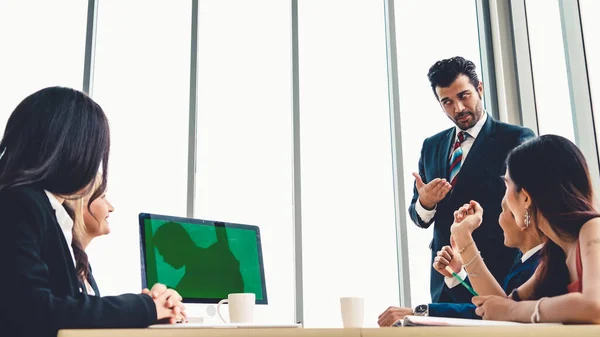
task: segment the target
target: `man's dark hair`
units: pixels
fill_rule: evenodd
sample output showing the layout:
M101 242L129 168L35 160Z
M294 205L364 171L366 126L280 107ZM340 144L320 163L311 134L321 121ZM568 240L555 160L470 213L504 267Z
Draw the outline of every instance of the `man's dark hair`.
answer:
M84 93L73 89L61 87L50 87L41 90L25 98L15 109L8 120L3 138L0 142L0 150L3 154L0 160L0 189L26 185L46 190L55 194L67 196L74 195L90 185L98 173L99 167L102 166L102 181L100 187L93 193L90 202L103 193L106 187L107 170L110 144L109 126L107 118L100 106Z
M438 61L433 65L430 68L427 75L429 79L433 92L437 99L439 98L436 91L436 87L449 87L459 75L466 75L469 79L470 82L476 89L480 82L475 71L476 67L474 63L460 56L456 56L451 58L445 59Z

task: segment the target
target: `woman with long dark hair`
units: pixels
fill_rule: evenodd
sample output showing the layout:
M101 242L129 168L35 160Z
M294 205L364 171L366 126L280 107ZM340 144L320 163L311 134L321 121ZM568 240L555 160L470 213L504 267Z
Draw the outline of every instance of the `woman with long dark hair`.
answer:
M76 90L59 87L51 87L39 91L25 98L16 108L8 120L0 146L0 255L4 258L0 280L0 288L4 293L0 306L0 331L8 336L55 336L59 329L74 328L123 328L144 327L161 320L172 322L180 318L183 307L178 293L160 284L152 288L152 297L146 294L130 294L108 297L87 296L80 290L71 243L73 222L62 205L66 197L86 195L100 168L102 173L100 187L93 192L92 199L105 191L110 142L108 120L99 105L86 95Z
M496 296L473 297L473 303L478 306L476 313L486 319L525 322L600 323L600 215L596 208L594 194L586 160L581 152L571 141L557 135L544 135L521 145L513 150L507 158L505 198L519 225L523 227L535 226L549 238L543 250L542 261L531 279L522 286L514 290L508 298Z

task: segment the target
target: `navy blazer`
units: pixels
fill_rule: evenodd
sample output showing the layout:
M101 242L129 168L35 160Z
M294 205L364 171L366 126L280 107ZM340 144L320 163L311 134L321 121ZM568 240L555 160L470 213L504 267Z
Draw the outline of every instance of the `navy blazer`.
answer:
M101 296L96 282L94 277L93 276L91 265L89 265L88 270L87 282L89 283L91 287L94 292L94 296L98 296L99 297ZM87 288L84 282L80 282L80 286L83 291L87 294Z
M488 114L487 119L472 146L458 174L455 186L437 206L434 218L428 224L421 220L414 207L418 199L418 192L415 184L413 197L409 209L409 213L413 222L421 228L427 228L434 222L434 235L430 244L432 265L437 252L450 242L450 227L453 222L453 212L472 199L478 201L485 211L482 224L472 235L486 261L494 261L487 266L498 282L504 280L518 252L516 249L505 247L503 241L503 233L497 221L501 210L501 203L505 190L505 185L501 177L505 172L505 161L508 154L513 148L534 137L534 133L529 129L496 121ZM419 164L419 175L426 184L436 178L448 178L450 151L455 139L455 126L426 139L423 144ZM445 293L443 276L431 268L430 275L430 290L433 303L451 301L451 296Z
M130 294L106 297L89 296L79 290L80 284L66 240L56 219L55 212L43 190L31 187L22 187L6 188L0 191L0 256L4 257L0 282L0 289L4 290L3 299L0 303L0 330L4 336L56 336L58 329L105 328L126 328L145 327L157 321L156 307L151 297L143 294Z
M472 319L481 319L481 317L475 314L475 310L476 306L471 303L472 295L462 285L458 285L449 290L456 303L433 303L429 305L429 315L439 317L467 318ZM512 267L502 285L503 289L507 295L514 289L519 287L532 277L541 259L541 251L537 251L524 262L521 262L521 253L517 256ZM466 281L470 283L467 278Z

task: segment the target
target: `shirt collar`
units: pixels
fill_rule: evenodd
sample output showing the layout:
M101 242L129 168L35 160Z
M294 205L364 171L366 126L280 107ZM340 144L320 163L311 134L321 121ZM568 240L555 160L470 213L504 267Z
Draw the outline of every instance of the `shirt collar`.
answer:
M484 109L482 116L478 122L472 127L470 129L464 130L471 138L476 139L487 119L487 113ZM458 136L458 133L463 130L461 129L457 126L455 126L456 131L456 135L455 138L459 137Z
M526 252L522 255L521 259L522 263L523 263L532 256L544 247L544 243L542 243Z
M45 190L47 196L53 209L55 210L57 222L58 222L70 248L72 241L72 237L73 221L67 212L64 207L57 199L53 194Z

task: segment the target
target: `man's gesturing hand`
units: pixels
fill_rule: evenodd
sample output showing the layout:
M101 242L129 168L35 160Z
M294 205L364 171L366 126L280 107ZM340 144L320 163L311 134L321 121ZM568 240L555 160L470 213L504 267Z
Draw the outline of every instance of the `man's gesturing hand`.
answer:
M430 183L425 184L418 173L413 173L416 182L416 186L419 196L419 201L424 208L430 210L434 209L437 203L444 199L448 192L452 189L452 185L445 179L435 178Z

